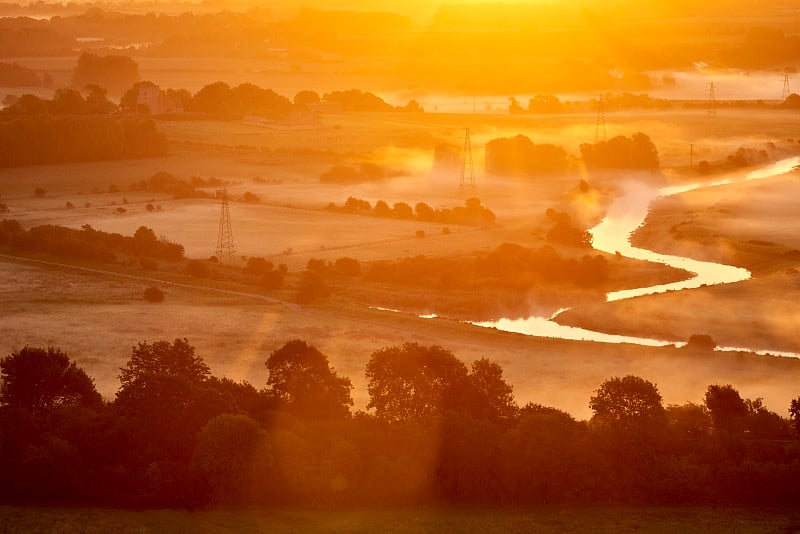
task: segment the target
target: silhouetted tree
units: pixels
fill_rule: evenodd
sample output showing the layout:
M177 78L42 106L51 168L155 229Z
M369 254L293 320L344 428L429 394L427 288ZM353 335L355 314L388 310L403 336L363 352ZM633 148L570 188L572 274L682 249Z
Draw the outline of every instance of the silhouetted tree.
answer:
M76 404L91 407L99 407L102 403L102 398L96 390L93 382L84 371L80 368L61 350L53 347L43 348L26 346L22 349L14 352L0 360L0 377L3 381L0 385L0 403L12 407L25 409L38 414L65 405Z
M705 405L709 412L713 423L714 433L718 435L735 435L740 434L744 431L745 419L748 414L748 408L738 391L730 385L709 385L705 394Z
M265 363L269 373L267 385L272 395L285 410L304 418L319 419L344 417L349 415L349 407L354 404L351 395L352 385L349 379L338 375L329 364L327 357L314 347L299 339L295 339L288 342L271 354Z
M84 52L79 56L77 64L73 72L71 85L75 88L80 88L90 84L95 84L105 88L114 93L119 94L139 80L139 72L137 63L130 57L117 55L100 56L92 53Z
M464 399L454 398L458 392L463 392L467 379L467 367L449 351L437 346L426 347L415 343L407 343L401 346L396 346L380 349L372 354L366 368L367 387L370 397L370 401L366 408L374 408L377 417L389 421L402 421L421 418L443 412L458 405Z
M474 399L468 409L471 414L475 417L485 418L495 422L502 421L507 421L515 417L518 409L513 394L513 387L507 383L503 377L503 371L500 365L485 358L481 358L472 362L468 380L471 395Z
M125 367L120 368L121 392L133 385L135 381L147 375L156 375L177 376L185 379L193 383L202 383L209 379L211 375L209 368L201 358L195 354L195 350L186 339L176 339L172 343L162 340L151 343L141 342L132 349L131 356Z
M590 399L590 408L595 412L592 421L602 426L624 431L629 431L660 426L666 422L665 413L661 396L655 384L636 376L628 375L622 378L614 377L605 381Z
M790 420L792 424L795 435L798 438L800 438L800 397L799 397L792 400L789 408Z
M708 412L705 406L692 403L687 403L683 405L671 405L666 408L666 413L670 428L675 437L679 439L702 439L710 436L712 427L712 421Z

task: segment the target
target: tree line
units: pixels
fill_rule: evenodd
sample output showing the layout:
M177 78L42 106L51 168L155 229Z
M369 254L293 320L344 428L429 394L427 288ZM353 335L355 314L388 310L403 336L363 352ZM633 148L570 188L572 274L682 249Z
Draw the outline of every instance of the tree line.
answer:
M353 197L349 197L341 207L331 203L325 208L329 211L337 211L347 213L376 216L374 217L413 220L424 222L433 222L475 226L488 225L494 223L496 216L490 209L482 205L480 199L474 197L465 200L464 206L457 206L453 208L443 208L435 209L423 202L417 202L413 208L409 204L402 202L395 203L391 206L383 200L377 200L373 206L369 201Z
M182 260L184 256L184 246L171 242L164 237L157 236L153 230L144 226L139 227L131 236L97 230L86 224L79 229L69 228L57 225L43 225L24 230L18 221L3 219L0 223L0 245L6 245L21 251L42 252L66 257L103 262L115 262L118 254L136 258L144 265L151 264L153 260L176 261Z
M312 506L430 504L538 505L545 504L794 505L800 485L800 396L790 403L787 418L766 409L760 399L744 399L732 385L711 384L700 402L665 406L656 384L637 376L612 377L601 383L589 400L592 418L581 422L559 409L532 403L519 407L498 363L482 358L467 365L446 348L407 343L373 351L364 371L369 399L365 411L353 411L352 382L334 369L325 354L301 339L289 340L266 356L263 386L216 377L186 339L137 343L119 374L120 386L113 400L102 399L89 376L59 348L25 347L0 359L0 498L5 503L68 504L138 507L192 507L216 504L301 505Z
M514 137L493 139L486 144L486 172L498 175L530 177L549 176L559 176L572 171L575 167L568 154L563 147L547 143L536 144L523 134ZM649 136L641 132L637 132L629 136L617 136L611 139L580 145L581 158L590 172L610 169L657 170L660 166L657 149Z

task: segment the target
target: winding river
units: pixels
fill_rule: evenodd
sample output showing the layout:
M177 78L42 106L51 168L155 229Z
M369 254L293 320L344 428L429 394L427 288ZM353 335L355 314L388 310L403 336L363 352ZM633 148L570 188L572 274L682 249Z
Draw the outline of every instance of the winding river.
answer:
M749 279L751 274L748 270L732 266L695 260L690 258L662 254L632 246L629 237L644 221L648 213L650 203L657 197L675 195L696 189L728 184L740 181L760 179L785 174L800 165L800 157L791 157L761 168L737 179L726 179L714 182L656 189L637 182L631 182L624 189L624 193L612 203L605 218L591 230L594 248L612 254L617 252L627 257L660 263L686 270L694 274L691 278L679 282L612 292L606 295L608 302L669 291L695 288L705 285L732 283ZM553 319L565 310L561 310L551 317L533 317L515 320L505 319L489 322L475 322L476 325L535 336L614 343L629 343L649 346L680 345L684 344L664 340L615 335L558 324ZM800 354L775 351L754 351L748 348L732 347L718 347L717 350L744 351L795 357L800 357Z

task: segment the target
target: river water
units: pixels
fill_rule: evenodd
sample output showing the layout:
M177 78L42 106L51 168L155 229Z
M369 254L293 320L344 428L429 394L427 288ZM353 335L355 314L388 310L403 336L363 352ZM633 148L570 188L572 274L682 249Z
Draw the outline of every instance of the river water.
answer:
M632 246L630 242L630 235L642 225L648 213L650 203L656 198L678 194L701 188L713 187L741 181L760 179L780 175L791 171L800 164L800 157L791 157L754 171L740 178L731 178L718 181L657 189L638 182L631 182L624 189L624 193L612 203L605 218L591 230L594 248L612 254L617 252L627 257L660 263L689 271L694 275L685 281L613 292L607 294L607 301L614 301L668 291L690 289L702 286L737 282L749 279L752 273L743 268L663 254ZM536 336L576 340L586 340L610 343L630 343L649 346L675 345L680 347L685 343L655 339L614 335L558 324L553 319L565 310L561 310L552 317L532 317L525 319L501 319L497 321L472 323L479 326L492 327L502 330ZM795 357L800 357L800 354L775 351L759 351L738 347L718 347L718 350L737 350Z

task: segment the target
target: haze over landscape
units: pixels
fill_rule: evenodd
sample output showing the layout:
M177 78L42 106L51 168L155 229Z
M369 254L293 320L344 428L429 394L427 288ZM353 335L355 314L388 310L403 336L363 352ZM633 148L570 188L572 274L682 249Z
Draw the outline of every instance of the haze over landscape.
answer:
M723 531L733 523L754 532L796 531L800 520L795 501L800 487L800 233L800 119L800 9L796 2L616 0L408 2L327 0L162 2L43 2L0 3L0 494L0 516L13 532L64 530L222 531L431 531Z

